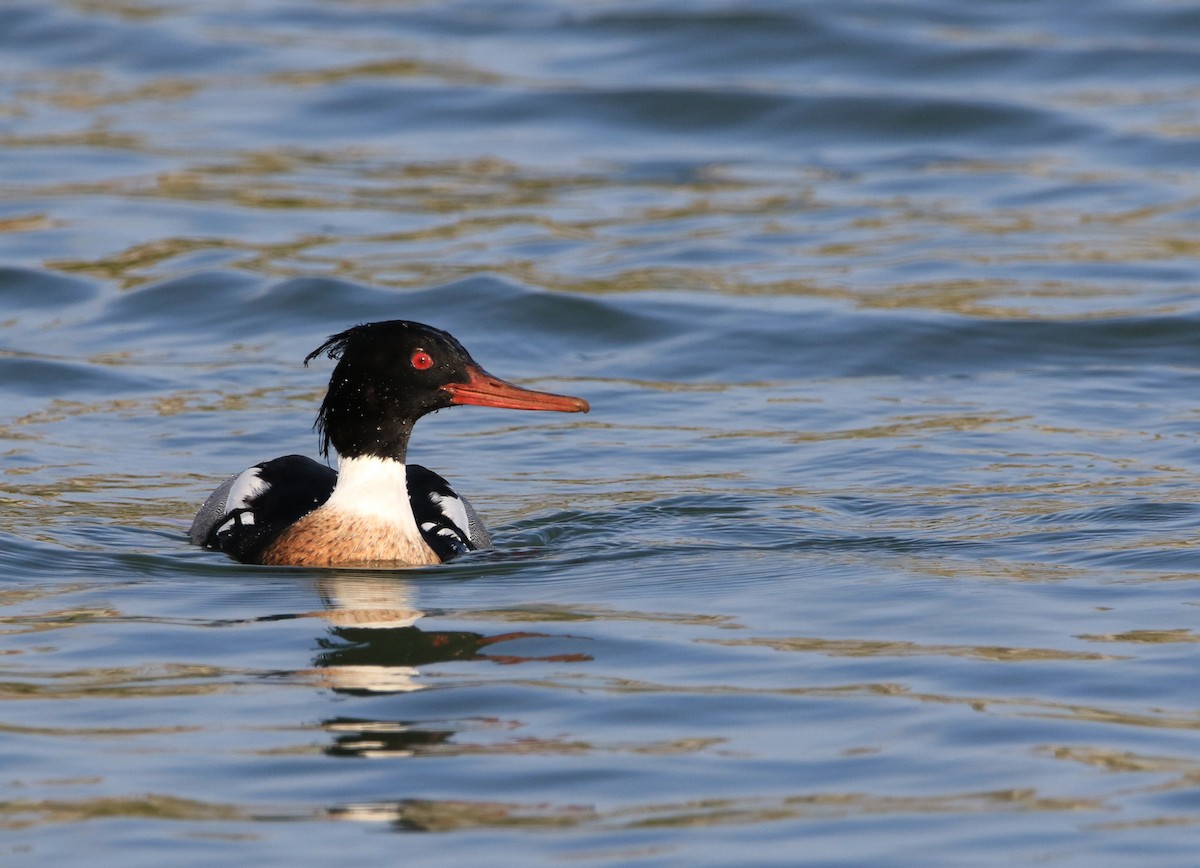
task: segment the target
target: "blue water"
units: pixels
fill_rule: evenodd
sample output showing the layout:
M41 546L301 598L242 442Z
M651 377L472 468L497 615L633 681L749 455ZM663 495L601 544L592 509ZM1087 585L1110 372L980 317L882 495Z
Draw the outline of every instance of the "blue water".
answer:
M379 3L10 0L0 6L0 861L6 864L706 864L1191 864L1200 814L1200 709L1197 704L1200 502L1200 187L1200 10L1179 2L730 2ZM485 515L499 548L439 567L394 573L246 567L185 544L191 515L223 476L277 454L317 454L312 422L330 364L300 361L330 334L354 323L399 316L449 329L496 375L589 399L587 417L456 408L419 423L410 455L446 476Z

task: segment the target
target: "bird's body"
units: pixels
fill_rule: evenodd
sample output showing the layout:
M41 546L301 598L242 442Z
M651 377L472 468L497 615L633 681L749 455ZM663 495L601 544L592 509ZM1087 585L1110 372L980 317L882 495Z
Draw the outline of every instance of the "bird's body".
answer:
M420 465L406 463L407 441L417 417L456 404L577 412L589 409L582 399L523 389L486 374L450 334L408 320L359 325L332 337L305 361L324 352L339 360L317 418L324 452L331 446L339 453L339 471L302 456L290 455L261 463L229 478L210 495L195 518L188 537L192 543L223 551L243 562L275 565L399 567L438 564L468 551L491 547L491 539L474 509L437 474Z

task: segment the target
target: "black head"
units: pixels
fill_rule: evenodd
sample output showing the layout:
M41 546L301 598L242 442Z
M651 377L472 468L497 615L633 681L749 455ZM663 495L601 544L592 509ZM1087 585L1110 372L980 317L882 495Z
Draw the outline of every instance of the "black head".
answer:
M575 412L588 410L587 403L581 399L522 389L486 373L455 338L441 330L414 321L394 320L358 325L333 336L306 357L305 364L323 353L338 361L316 419L324 455L331 444L343 458L372 455L403 460L414 422L429 412L458 404Z

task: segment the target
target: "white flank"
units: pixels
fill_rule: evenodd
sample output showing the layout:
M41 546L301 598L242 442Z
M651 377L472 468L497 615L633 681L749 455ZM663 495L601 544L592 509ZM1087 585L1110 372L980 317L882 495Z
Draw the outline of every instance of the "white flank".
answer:
M457 497L447 496L432 492L428 495L432 502L438 507L439 511L449 519L465 536L469 529L469 520L466 509L462 501Z
M243 512L229 517L216 528L218 533L233 529L239 526L252 526L255 524L254 517L252 512Z
M249 504L249 500L257 496L267 489L268 485L260 476L260 470L255 466L242 472L234 481L227 495L224 512L228 513L233 510L247 508Z
M323 508L347 515L358 515L378 523L394 525L397 531L407 539L422 541L408 497L406 464L395 460L368 456L354 458L339 459L339 474L333 493Z

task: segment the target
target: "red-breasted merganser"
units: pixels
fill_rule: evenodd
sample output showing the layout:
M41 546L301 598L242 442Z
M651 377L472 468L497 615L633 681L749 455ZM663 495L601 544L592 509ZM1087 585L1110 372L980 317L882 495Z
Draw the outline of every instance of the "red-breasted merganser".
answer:
M208 497L188 532L192 543L225 552L245 563L314 566L408 566L437 564L471 550L491 547L490 537L472 506L432 470L405 462L408 442L415 421L431 411L462 404L529 410L588 412L589 404L584 399L521 388L485 372L454 337L441 330L415 322L396 320L358 325L333 336L306 357L305 364L323 353L337 361L315 423L323 456L332 445L339 457L339 471L299 454L264 462L228 479Z

